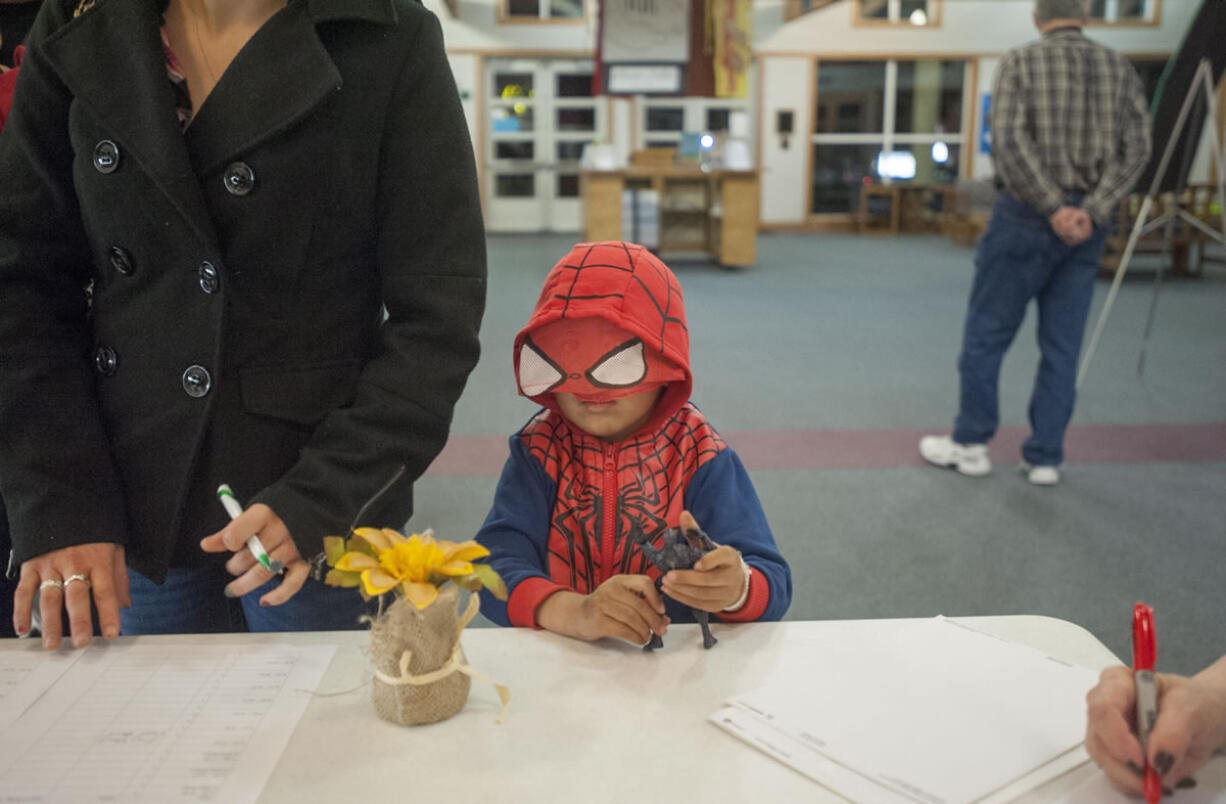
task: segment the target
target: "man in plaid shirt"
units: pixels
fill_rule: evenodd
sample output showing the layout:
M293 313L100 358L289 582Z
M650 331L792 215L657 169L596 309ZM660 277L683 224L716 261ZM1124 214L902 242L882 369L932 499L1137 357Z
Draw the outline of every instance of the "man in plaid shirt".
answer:
M1042 39L1004 54L996 74L991 115L992 146L999 192L987 230L978 245L959 368L961 382L960 407L951 436L924 436L919 449L926 461L972 476L986 475L992 470L986 447L998 424L997 386L1000 366L1033 298L1039 311L1038 336L1042 357L1029 408L1032 431L1022 448L1023 469L1036 486L1058 483L1064 436L1074 405L1076 364L1107 230L1115 206L1127 194L1150 158L1150 127L1141 82L1126 58L1086 38L1081 30L1087 19L1088 0L1036 0L1034 18Z

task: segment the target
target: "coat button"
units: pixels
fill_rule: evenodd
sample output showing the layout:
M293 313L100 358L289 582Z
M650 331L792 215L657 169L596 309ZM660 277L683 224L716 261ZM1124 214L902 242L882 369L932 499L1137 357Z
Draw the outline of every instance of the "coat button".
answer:
M209 373L204 367L197 365L192 365L185 370L182 376L182 386L187 395L193 398L201 398L207 395L211 388L211 377Z
M231 164L226 168L223 179L226 190L236 196L244 196L250 193L254 187L255 181L255 175L252 169L245 163L240 161Z
M101 140L95 147L93 155L93 164L98 171L104 174L114 173L119 164L120 154L117 145L109 140Z
M104 346L99 346L95 349L93 358L95 370L102 376L111 376L115 374L117 367L118 358L116 353L112 348Z
M220 285L220 277L219 273L213 264L207 260L202 262L198 270L199 285L206 294L211 294L216 293Z
M134 263L129 252L125 249L119 246L112 246L109 251L109 261L114 270L120 274L126 276L131 276L134 272L135 268Z

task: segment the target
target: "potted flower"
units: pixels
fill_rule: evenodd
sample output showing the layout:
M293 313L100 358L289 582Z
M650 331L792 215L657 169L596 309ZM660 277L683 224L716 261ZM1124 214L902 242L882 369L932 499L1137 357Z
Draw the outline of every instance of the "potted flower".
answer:
M488 550L474 541L455 543L435 539L431 530L406 536L393 529L354 528L351 538L331 537L325 538L325 556L330 569L324 581L331 586L356 587L364 599L380 598L380 611L372 621L372 699L378 716L404 726L431 723L451 717L465 706L472 678L489 679L467 665L460 643L460 633L478 611L478 596L473 593L463 614L458 611L459 587L475 592L486 588L500 599L506 599L506 587L490 565L473 562L490 554ZM509 694L504 686L495 684L504 707L499 722L504 718ZM382 595L392 592L396 600L384 610Z

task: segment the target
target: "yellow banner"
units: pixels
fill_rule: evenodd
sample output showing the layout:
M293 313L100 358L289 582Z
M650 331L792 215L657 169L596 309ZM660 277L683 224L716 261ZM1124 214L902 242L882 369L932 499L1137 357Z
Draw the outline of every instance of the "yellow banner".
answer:
M748 96L748 75L752 51L751 46L752 20L751 0L707 0L708 17L714 41L714 59L715 93L716 97L743 98Z

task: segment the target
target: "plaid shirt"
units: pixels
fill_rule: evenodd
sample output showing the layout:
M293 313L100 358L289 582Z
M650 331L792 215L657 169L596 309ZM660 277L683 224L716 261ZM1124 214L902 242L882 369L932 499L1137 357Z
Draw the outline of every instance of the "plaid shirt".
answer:
M1013 195L1049 217L1072 191L1085 195L1082 205L1099 224L1107 224L1118 201L1128 193L1149 160L1151 144L1150 124L1142 87L1135 70L1125 57L1084 37L1078 28L1062 28L1046 33L1041 40L1006 52L995 75L991 121L992 148L997 174Z

